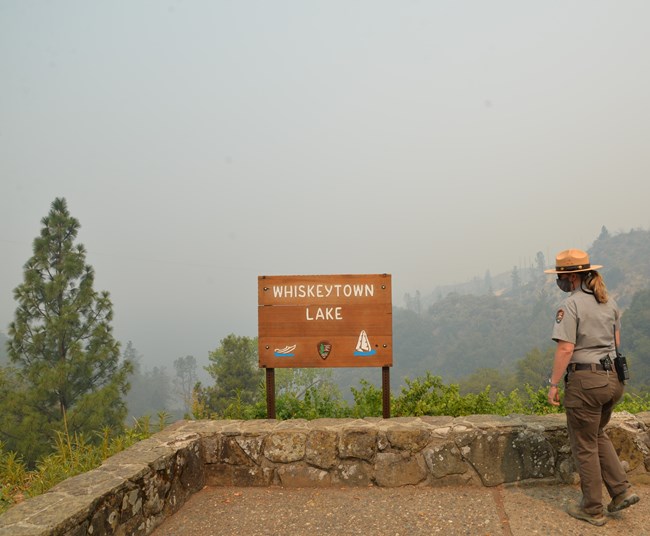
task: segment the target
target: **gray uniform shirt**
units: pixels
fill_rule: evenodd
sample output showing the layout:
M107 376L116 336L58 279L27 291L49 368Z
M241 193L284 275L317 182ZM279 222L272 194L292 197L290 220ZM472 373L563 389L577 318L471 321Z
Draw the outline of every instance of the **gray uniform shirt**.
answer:
M600 359L608 355L615 358L614 327L620 331L620 315L616 302L610 297L607 303L599 304L593 295L578 289L570 294L561 304L556 313L555 323L552 334L553 340L573 343L575 347L570 363L599 363Z

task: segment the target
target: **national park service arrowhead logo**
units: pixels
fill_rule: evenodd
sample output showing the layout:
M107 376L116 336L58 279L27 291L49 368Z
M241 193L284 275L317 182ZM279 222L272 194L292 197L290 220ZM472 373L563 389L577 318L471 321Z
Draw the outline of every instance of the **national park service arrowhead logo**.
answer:
M332 345L328 342L326 341L322 341L317 344L317 348L319 356L324 360L328 357L332 349Z

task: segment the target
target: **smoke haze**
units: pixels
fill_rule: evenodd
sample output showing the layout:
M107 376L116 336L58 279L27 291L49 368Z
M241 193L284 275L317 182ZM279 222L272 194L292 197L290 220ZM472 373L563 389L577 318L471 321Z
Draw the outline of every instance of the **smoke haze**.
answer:
M16 307L11 291L22 281L22 269L54 197L65 197L71 214L82 223L79 238L96 273L95 290L109 290L113 302L115 336L124 343L130 339L146 363L169 365L177 357L194 354L200 367L226 334L257 335L257 275L392 273L394 305L403 305L403 294L512 270L514 265L530 264L539 250L551 261L556 251L570 247L588 248L605 225L611 233L649 227L650 157L649 3L582 0L571 2L467 1L411 2L360 1L164 1L160 2L0 1L0 331L6 333Z

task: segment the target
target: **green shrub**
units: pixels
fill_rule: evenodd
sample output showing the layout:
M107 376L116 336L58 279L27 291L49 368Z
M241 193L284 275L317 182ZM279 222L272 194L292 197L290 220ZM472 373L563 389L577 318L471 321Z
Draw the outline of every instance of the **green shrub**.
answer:
M369 417L381 417L383 413L383 395L381 389L371 384L364 379L360 380L361 388L359 389L351 388L354 400L354 405L351 411L351 416L358 418Z
M14 504L27 498L36 496L45 492L61 481L96 468L107 458L150 436L149 417L136 420L133 427L124 431L122 435L112 437L109 427L98 433L99 442L91 442L82 434L70 435L66 433L58 432L55 438L55 451L40 460L34 470L29 470L21 458L15 452L6 452L0 441L0 514ZM157 431L163 429L168 418L165 412L158 414L159 421Z
M647 393L637 394L625 393L620 401L615 408L615 411L627 411L634 414L650 410L650 392L645 392Z

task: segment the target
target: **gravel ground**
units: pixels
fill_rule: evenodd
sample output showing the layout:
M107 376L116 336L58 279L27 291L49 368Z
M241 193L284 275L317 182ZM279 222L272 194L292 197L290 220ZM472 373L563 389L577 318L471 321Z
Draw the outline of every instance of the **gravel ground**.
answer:
M342 488L234 488L206 488L192 496L186 504L153 532L154 536L264 535L293 536L315 534L319 536L335 535L410 536L438 534L453 535L527 536L531 534L556 535L650 536L650 484L634 485L642 501L623 512L612 515L608 524L603 527L596 527L570 517L565 511L568 501L581 499L578 487L553 485L523 486L501 486L493 488L464 487Z

